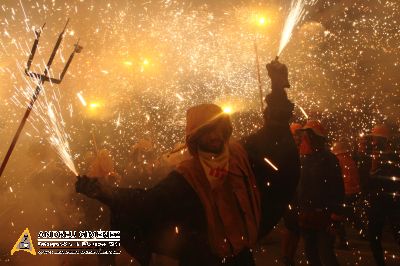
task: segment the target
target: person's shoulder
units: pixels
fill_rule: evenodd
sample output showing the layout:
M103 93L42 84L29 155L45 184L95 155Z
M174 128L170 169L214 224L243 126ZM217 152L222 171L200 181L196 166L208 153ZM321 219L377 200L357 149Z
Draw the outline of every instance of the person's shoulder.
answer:
M158 183L155 187L176 187L183 183L187 183L184 177L184 175L183 173L176 170L172 170L165 178Z
M325 158L330 162L333 164L339 164L339 160L337 156L334 154L328 149L326 149L323 153L324 158Z
M194 163L195 163L195 159L194 157L190 157L190 158L184 160L179 163L172 172L175 172L180 173L186 169L191 168L192 168Z
M244 145L240 142L236 140L230 140L228 144L229 145L229 149L232 151L245 151Z

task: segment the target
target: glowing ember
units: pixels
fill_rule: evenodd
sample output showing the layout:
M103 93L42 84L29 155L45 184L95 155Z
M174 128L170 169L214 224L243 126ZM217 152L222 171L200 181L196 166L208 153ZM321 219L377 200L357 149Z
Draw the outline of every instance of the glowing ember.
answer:
M309 117L305 111L302 107L298 105L299 108L307 120Z
M278 171L278 169L269 159L265 158L264 157L265 162L266 162L276 171Z
M87 105L87 104L80 91L79 93L78 91L77 96L78 98L82 104L82 105L86 107Z

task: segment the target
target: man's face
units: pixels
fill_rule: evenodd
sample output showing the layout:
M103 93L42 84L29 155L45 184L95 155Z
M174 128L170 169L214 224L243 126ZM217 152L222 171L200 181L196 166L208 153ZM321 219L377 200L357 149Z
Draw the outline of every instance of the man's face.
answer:
M224 137L224 127L222 123L217 122L212 125L203 128L199 130L202 131L198 133L200 134L198 141L198 147L201 151L208 152L216 154L219 154L223 152L224 146L226 140Z

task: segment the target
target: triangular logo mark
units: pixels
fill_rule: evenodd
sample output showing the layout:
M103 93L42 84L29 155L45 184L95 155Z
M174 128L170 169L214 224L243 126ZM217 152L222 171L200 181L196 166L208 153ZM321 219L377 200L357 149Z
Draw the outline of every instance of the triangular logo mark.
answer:
M29 232L28 228L26 228L17 241L11 251L11 255L18 251L25 251L31 253L32 255L36 255L31 236Z

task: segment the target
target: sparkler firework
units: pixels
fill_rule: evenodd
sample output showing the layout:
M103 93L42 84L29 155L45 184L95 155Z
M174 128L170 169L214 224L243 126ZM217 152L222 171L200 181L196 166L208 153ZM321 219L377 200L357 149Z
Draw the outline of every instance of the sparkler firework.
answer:
M36 79L37 83L32 95L30 98L28 106L9 148L0 167L0 177L4 170L16 144L24 126L32 110L41 90L43 90L43 84L46 80L52 83L60 84L63 79L75 54L81 52L82 47L78 45L79 40L75 45L75 48L71 54L61 74L59 79L53 78L50 75L50 68L61 43L69 20L68 20L59 36L48 61L44 68L44 74L38 74L30 71L31 66L38 46L40 35L45 25L43 25L41 29L35 31L35 40L26 65L25 74L32 78ZM63 136L66 134L61 134L60 127L56 120L54 113L51 107L48 103L47 113L51 122L49 132L53 132L50 137L50 142L56 149L61 158L62 158L71 171L77 173L72 161L68 144ZM22 3L20 1L22 9Z
M305 8L307 4L309 5L313 5L319 0L309 0L308 2L305 0L292 0L289 13L285 21L284 27L282 32L281 37L279 48L277 55L277 57L279 57L283 50L285 48L289 41L292 35L292 33L295 27L298 23L302 21L306 13L306 12Z

